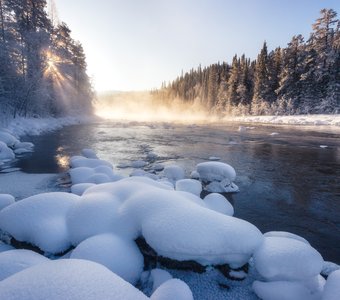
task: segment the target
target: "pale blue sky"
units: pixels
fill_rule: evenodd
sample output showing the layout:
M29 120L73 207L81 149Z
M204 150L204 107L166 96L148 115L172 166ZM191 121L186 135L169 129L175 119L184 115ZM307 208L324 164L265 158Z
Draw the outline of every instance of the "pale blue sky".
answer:
M255 58L265 39L270 49L280 46L285 47L294 34L303 34L306 38L311 31L311 25L319 15L320 8L334 8L340 15L340 0L96 0L55 0L60 20L66 22L72 30L72 36L83 44L87 58L89 75L93 78L95 88L100 91L107 90L141 90L159 87L162 81L172 80L183 71L197 67L200 63L204 66L220 61L230 62L233 55L245 53L248 57Z

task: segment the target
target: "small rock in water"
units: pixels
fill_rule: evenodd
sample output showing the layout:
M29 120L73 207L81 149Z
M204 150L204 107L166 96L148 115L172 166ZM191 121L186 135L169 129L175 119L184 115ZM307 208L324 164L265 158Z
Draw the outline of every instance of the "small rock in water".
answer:
M210 159L208 160L213 161L217 161L222 159L219 157L212 156L208 158Z
M280 135L278 134L280 133L274 132L269 135L273 136Z
M326 145L319 145L321 146L319 147L324 149L329 147Z

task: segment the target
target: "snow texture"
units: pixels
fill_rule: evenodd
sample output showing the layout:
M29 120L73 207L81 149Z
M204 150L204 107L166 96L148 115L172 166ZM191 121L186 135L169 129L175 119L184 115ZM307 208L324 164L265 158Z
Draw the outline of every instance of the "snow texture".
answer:
M67 259L65 260L50 261L32 267L15 274L0 282L0 294L2 299L11 300L47 300L45 299L54 300L119 300L144 300L149 299L144 294L102 265L87 260Z
M335 270L337 271L332 272L327 279L326 283L324 287L323 295L322 296L322 300L336 300L340 299L340 270Z
M199 181L192 179L184 179L176 181L176 190L179 191L183 191L191 193L197 196L200 196L202 189L202 185Z
M71 186L71 192L74 194L81 196L85 191L86 190L91 187L95 185L94 183L78 183L80 184L75 184Z
M281 237L294 239L305 243L309 245L311 244L304 238L300 236L289 232L281 231L271 231L263 234L265 235L263 236L268 237Z
M33 251L20 249L20 250L14 249L16 250L11 250L5 251L0 253L0 281L20 271L35 265L48 261L47 258Z
M197 165L197 171L199 174L202 181L210 182L213 181L221 181L225 179L227 179L231 182L235 180L236 176L236 173L233 167L227 164L220 162L215 162L211 161L213 162L204 162Z
M32 244L38 247L45 252L58 253L67 250L71 244L66 223L66 216L71 207L75 205L79 201L79 197L72 194L59 192L53 193L45 193L29 197L15 203L7 207L0 211L0 229L9 234L19 241L24 241Z
M139 279L144 267L144 259L137 246L133 241L122 238L112 234L102 234L87 239L81 243L72 251L71 258L80 259L85 259L99 263L105 266L110 270L132 284L136 284Z
M206 206L208 208L215 211L229 216L233 216L234 214L234 209L230 202L222 195L217 193L212 193L210 194L209 194L203 199Z
M5 251L11 250L15 249L13 247L9 245L4 243L5 242L0 241L0 253L4 252Z
M0 162L2 161L6 161L13 160L15 157L15 155L12 149L9 148L5 143L0 140Z
M194 299L192 293L190 289L185 282L182 281L178 279L170 279L164 283L151 295L151 299L154 300L175 300L173 299L180 300L192 300Z
M164 175L168 180L174 184L176 183L176 181L180 180L185 178L185 172L183 168L177 165L167 165L169 166L165 166L164 171L163 169Z
M309 245L305 243L295 239L283 237L265 237L262 245L258 248L254 254L255 267L262 276L268 280L302 280L319 275L323 267L323 258L316 250Z
M0 211L4 208L14 203L15 202L15 198L12 195L8 194L0 194Z

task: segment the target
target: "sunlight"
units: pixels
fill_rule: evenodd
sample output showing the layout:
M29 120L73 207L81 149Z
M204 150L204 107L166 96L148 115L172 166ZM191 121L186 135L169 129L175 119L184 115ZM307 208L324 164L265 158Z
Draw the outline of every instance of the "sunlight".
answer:
M44 72L44 76L47 77L53 77L53 79L60 80L65 80L58 69L58 64L60 64L62 62L59 56L56 55L49 50L45 50L44 53L46 57L47 61L47 64Z

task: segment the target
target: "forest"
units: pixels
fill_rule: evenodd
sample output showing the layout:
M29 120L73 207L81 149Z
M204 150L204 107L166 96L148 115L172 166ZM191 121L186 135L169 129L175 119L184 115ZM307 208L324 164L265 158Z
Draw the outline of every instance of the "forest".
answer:
M20 116L28 117L61 116L77 112L88 113L93 109L91 103L93 95L90 79L86 73L86 60L82 45L71 37L71 31L67 24L58 21L53 9L49 12L47 0L0 0L0 115L4 117L9 116L13 118Z
M155 97L170 105L174 101L182 101L190 104L202 106L207 110L220 116L231 115L270 115L313 114L325 113L329 114L340 113L340 22L335 11L331 9L322 9L319 17L312 26L312 32L306 42L302 35L293 36L286 48L278 47L270 52L265 41L256 60L251 60L244 55L240 56L234 55L231 65L226 62L214 64L204 68L199 67L183 74L170 83L163 83L161 88L152 92Z

